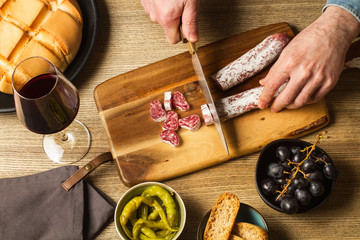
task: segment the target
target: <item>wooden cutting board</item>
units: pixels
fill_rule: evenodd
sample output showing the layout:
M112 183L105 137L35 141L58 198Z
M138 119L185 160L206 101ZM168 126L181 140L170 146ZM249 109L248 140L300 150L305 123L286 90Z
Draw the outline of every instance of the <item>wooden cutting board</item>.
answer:
M214 126L202 126L196 133L183 129L178 130L180 141L180 146L176 148L162 142L159 137L162 130L161 123L154 122L150 117L149 110L149 103L156 99L163 103L164 91L179 91L183 93L191 106L190 112L175 111L182 117L197 114L201 116L200 106L205 102L191 63L191 57L184 44L184 53L174 56L115 77L104 82L97 86L94 92L94 97L100 117L105 129L115 163L118 169L121 179L127 187L143 181L161 181L189 173L227 161L241 156L259 151L271 141L282 138L296 138L312 132L328 124L329 116L326 105L324 101L295 110L284 110L279 113L272 113L268 110L256 110L227 121L222 124L231 155L227 155L220 141ZM199 48L198 53L207 78L214 73L246 52L262 41L265 37L278 32L285 32L293 38L294 34L287 23L278 23L249 31ZM224 93L219 90L209 81L210 89L215 100L227 96L258 86L258 80L265 76L268 69L265 70L241 85Z

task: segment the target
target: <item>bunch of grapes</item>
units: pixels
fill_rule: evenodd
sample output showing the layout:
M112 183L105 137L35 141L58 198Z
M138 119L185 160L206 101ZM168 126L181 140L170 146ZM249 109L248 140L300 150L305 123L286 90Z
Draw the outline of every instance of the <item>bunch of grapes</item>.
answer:
M268 177L262 180L261 185L262 191L268 196L273 198L275 203L277 203L284 212L292 214L298 212L300 208L305 209L310 206L313 201L315 201L325 193L325 184L330 181L334 181L338 175L338 170L328 156L315 149L316 142L314 145L302 149L297 146L289 146L291 147L281 146L277 147L276 152L276 160L268 165L267 172Z

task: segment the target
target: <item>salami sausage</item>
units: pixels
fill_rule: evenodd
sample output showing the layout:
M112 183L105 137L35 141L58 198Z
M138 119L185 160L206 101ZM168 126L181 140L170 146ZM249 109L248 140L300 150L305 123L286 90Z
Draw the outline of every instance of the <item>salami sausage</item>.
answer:
M172 110L172 92L164 92L164 107L165 111L169 111Z
M178 115L177 113L173 111L168 111L166 115L166 119L164 123L162 125L163 130L171 130L175 131L178 130L179 125L178 122Z
M195 114L184 118L179 119L179 125L182 129L183 128L187 129L191 131L196 131L200 128L201 124L201 120L199 116Z
M215 106L219 116L220 121L222 122L258 108L258 104L259 98L264 87L260 85L259 87L253 88L237 94L224 98L220 99L215 102ZM203 117L207 125L213 124L214 121L209 108L207 104L201 106ZM274 98L283 90L287 83L284 83L278 90L274 96Z
M252 49L240 57L223 68L213 75L211 77L219 88L224 91L229 89L253 76L262 70L271 63L275 61L283 50L290 40L290 37L285 33L277 33L267 37L260 43Z
M185 99L184 95L180 92L176 91L173 94L172 99L172 103L173 107L181 110L182 111L188 111L190 109L190 105L189 104Z
M160 135L161 140L166 143L171 145L171 146L175 147L179 146L179 138L175 131L171 130L164 130Z
M150 115L153 120L157 122L161 122L166 120L166 111L162 108L162 104L158 100L154 100L154 101L150 103Z

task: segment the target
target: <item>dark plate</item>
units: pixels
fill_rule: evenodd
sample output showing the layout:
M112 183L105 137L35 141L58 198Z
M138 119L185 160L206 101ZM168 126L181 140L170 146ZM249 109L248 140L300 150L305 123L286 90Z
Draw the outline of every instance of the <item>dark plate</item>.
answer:
M253 224L258 226L269 232L268 226L265 220L261 214L254 208L244 203L241 203L240 206L236 219L236 222L245 222ZM205 215L202 220L198 228L197 236L197 240L203 240L203 237L205 230L207 222L210 216L211 210L209 210Z
M83 35L82 40L79 51L74 59L68 67L64 73L67 78L71 81L74 81L78 75L84 67L90 57L94 47L97 33L98 20L98 16L96 2L95 0L77 0L82 12L83 20ZM15 111L13 96L8 94L0 93L0 112L11 112Z
M262 199L267 205L280 212L285 212L280 208L279 203L275 202L275 197L270 197L265 194L261 189L260 184L263 179L267 178L267 168L270 163L276 161L275 149L280 146L284 146L289 147L294 146L298 146L302 149L312 145L311 143L296 139L279 139L268 144L261 152L259 156L256 168L256 172L255 177L256 187L259 194ZM323 204L328 198L333 190L335 184L335 180L325 180L324 184L325 188L325 193L321 196L317 197L313 197L312 202L307 206L300 206L298 213L306 212L316 208ZM331 157L322 149L316 146L315 152L319 154L324 154L332 162Z

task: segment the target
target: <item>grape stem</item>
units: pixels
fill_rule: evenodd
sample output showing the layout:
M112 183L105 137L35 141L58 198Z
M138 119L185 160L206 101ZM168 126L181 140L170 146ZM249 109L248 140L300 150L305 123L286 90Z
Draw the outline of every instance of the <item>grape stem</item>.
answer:
M307 152L306 156L300 163L296 164L297 165L293 168L297 168L288 182L278 196L275 201L278 201L281 196L284 196L288 189L288 188L292 182L295 178L298 172L302 173L304 176L305 178L305 175L300 169L301 166L304 162L311 154L315 149L317 144L320 143L320 139L325 138L324 134L328 132L326 131L324 131L319 134L318 135L315 142L311 146L307 147L300 151L305 152L305 151Z

